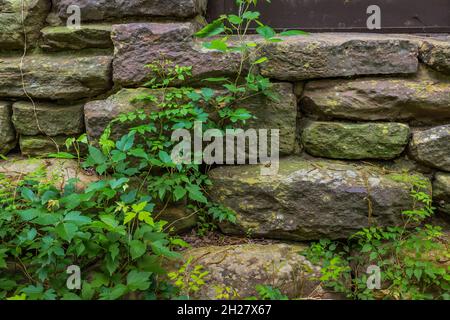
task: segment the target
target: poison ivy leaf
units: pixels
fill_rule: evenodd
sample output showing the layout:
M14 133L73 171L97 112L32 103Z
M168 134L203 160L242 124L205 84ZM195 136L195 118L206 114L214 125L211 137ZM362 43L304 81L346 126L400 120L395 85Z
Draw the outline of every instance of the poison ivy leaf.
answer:
M137 214L136 212L127 212L125 215L123 224L125 225L127 224L135 218Z
M225 27L223 22L219 19L209 24L195 34L196 37L201 38L205 38L213 36L220 34L225 31Z
M117 300L128 292L128 288L123 284L119 284L114 287L115 288L109 289L109 288L100 294L100 300Z
M189 198L192 200L202 203L207 203L208 201L206 197L203 194L200 189L197 185L191 185L186 187L189 193Z
M127 277L127 286L131 291L142 290L140 291L147 290L150 286L150 279L151 273L149 272L140 272L136 270L131 270L133 271L130 271Z
M79 226L91 223L92 221L92 219L86 216L82 216L80 212L75 211L71 211L73 212L69 212L64 218L64 221L71 222Z
M259 18L260 17L260 13L259 12L247 11L245 13L244 11L243 17L244 19L251 20L255 20Z
M126 151L130 150L134 143L135 135L135 133L134 132L130 132L129 134L123 136L120 140L116 142L116 145L117 149L123 152L128 152Z
M228 15L227 17L229 22L233 24L239 25L238 24L242 23L243 19L240 17L236 15Z
M75 234L78 230L78 228L76 224L72 223L62 223L55 227L55 229L56 233L63 239L69 242L71 242L71 241L75 235Z
M27 210L19 211L18 214L24 221L30 221L37 217L41 214L41 210L37 209L29 209Z
M305 35L309 35L309 33L304 31L298 30L287 30L289 31L284 31L279 34L282 36L288 36Z
M171 259L177 259L181 258L181 255L179 253L171 251L168 247L164 245L162 241L154 241L156 242L152 242L151 246L153 251L156 255L160 255Z
M89 158L93 160L94 164L103 164L107 160L104 154L97 148L93 146L90 146L88 147L89 151Z
M159 150L159 157L161 161L165 164L170 164L172 163L172 159L171 158L167 152L161 150L160 152Z
M174 195L174 200L177 201L181 199L185 196L187 192L184 188L180 186L176 186L173 193Z
M22 187L21 194L22 198L31 202L34 202L38 200L37 196L34 193L31 189L24 187L23 189Z
M269 60L268 59L267 57L263 57L259 59L252 63L254 64L254 65L263 63Z
M256 32L260 35L265 39L270 39L277 35L276 34L276 33L271 27L267 26L261 26L256 29Z
M133 240L131 241L130 242L130 251L132 259L134 260L140 257L145 253L147 248L145 244L141 241L137 240Z

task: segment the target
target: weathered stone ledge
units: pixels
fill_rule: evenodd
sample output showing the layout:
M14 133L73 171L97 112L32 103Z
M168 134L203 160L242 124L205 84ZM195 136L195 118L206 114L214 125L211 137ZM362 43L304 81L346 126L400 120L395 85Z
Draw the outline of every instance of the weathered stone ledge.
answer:
M24 27L27 35L27 44L28 48L37 46L37 41L40 35L39 30L44 26L46 18L51 6L51 1L47 0L23 0L24 8L24 26L22 24L22 1L12 0L2 0L0 3L0 51L5 50L23 50L25 42L24 39Z
M134 24L113 25L112 38L115 47L114 66L114 82L118 85L125 87L135 87L141 85L154 76L149 68L144 67L148 64L168 59L175 65L192 67L192 81L219 76L235 76L240 68L241 56L238 52L226 54L216 51L203 48L202 43L193 39L193 35L198 27L192 23L134 23Z
M369 165L357 165L334 161L308 161L295 157L281 160L279 173L275 176L260 176L260 166L225 166L212 170L210 174L214 187L210 191L211 199L230 208L237 212L237 224L223 224L220 229L227 234L249 235L259 237L298 240L315 240L325 238L335 239L348 237L360 229L371 225L386 226L399 225L403 223L402 211L411 209L413 204L410 194L412 183L409 174L401 172L388 174ZM419 174L414 174L418 177L429 180Z
M353 123L331 122L309 122L303 130L302 139L303 146L308 153L315 156L336 159L381 159L388 160L398 157L405 149L408 143L410 135L410 130L407 125L399 123Z
M282 42L268 44L264 46L261 55L268 57L268 62L261 65L261 73L265 76L276 79L290 81L297 81L311 79L371 75L396 74L412 74L417 71L418 63L418 45L411 41L387 35L359 34L318 33L305 36L286 37Z
M35 106L30 102L17 102L13 104L13 122L17 132L23 135L34 135L45 134L50 136L67 135L76 135L84 132L84 119L83 106L82 104L61 106L47 103L35 102Z
M193 248L183 252L183 260L171 266L169 270L178 270L181 265L191 258L198 264L203 266L205 271L210 272L206 278L204 289L193 295L193 299L217 299L216 286L232 288L237 291L239 299L258 295L255 288L258 285L269 283L286 295L291 298L307 297L319 286L319 282L313 278L320 276L320 267L315 266L299 253L306 250L306 246L299 244L278 244L249 244L226 246L213 246Z
M41 30L42 38L41 48L48 51L74 50L78 50L90 48L97 48L104 49L113 48L113 44L111 38L111 30L112 26L107 24L83 24L79 29L61 26L51 27L47 27Z
M106 92L112 87L111 78L111 65L112 57L106 53L102 52L86 52L74 55L66 54L45 54L29 55L24 59L23 70L25 87L29 95L34 98L56 100L76 100L93 97ZM21 60L20 57L0 56L0 97L27 98L22 86L20 67Z
M440 126L425 130L416 130L413 134L412 140L410 144L409 151L410 154L413 159L430 167L446 171L450 171L450 124L448 125Z
M57 153L58 151L62 152L66 152L68 151L65 146L65 142L69 136L62 135L53 137L46 136L42 135L38 135L30 136L21 135L19 139L19 143L22 156L41 157L48 157L49 154Z
M439 211L444 212L442 213L450 214L450 173L438 172L435 177L433 184L433 199Z
M343 79L310 81L306 83L300 103L300 111L314 118L323 119L373 120L406 121L417 124L444 123L450 121L450 78L421 67L419 73L412 77L373 77L350 80Z

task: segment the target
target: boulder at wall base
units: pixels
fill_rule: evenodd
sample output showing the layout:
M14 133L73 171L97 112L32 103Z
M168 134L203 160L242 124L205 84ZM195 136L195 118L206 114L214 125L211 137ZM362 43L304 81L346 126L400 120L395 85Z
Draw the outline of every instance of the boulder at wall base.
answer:
M440 40L428 39L430 40L425 40L420 44L419 51L419 56L422 61L436 70L450 75L450 40Z
M56 136L52 137L40 135L34 136L27 136L21 135L19 139L20 150L22 155L26 156L41 157L45 157L52 153L63 152L68 152L67 148L65 146L65 142L70 136ZM76 154L73 150L69 150L69 152Z
M112 87L110 76L111 72L111 65L112 57L104 52L99 52L95 53L85 53L74 56L69 54L39 54L27 56L24 60L23 68L25 89L31 97L40 99L61 100L77 100L96 96L106 92ZM22 83L20 67L21 57L13 57L9 56L5 57L0 56L0 97L9 97L26 98Z
M190 211L186 208L186 204L178 206L172 206L167 208L160 214L158 214L160 220L166 221L169 223L165 227L169 232L172 229L173 232L178 234L183 233L189 231L194 228L197 224L197 215Z
M433 184L433 199L438 208L438 210L450 215L450 173L437 172Z
M305 85L304 92L299 105L301 111L311 117L322 119L376 120L403 121L414 123L441 123L450 120L450 78L430 70L425 67L421 67L419 73L413 77L395 78L391 77L363 78L351 80L328 80L310 81Z
M63 106L47 103L35 102L35 106L30 102L17 102L13 104L13 122L17 132L20 134L29 136L43 134L51 136L66 135L75 135L83 133L84 129L84 123L83 104Z
M404 150L409 140L410 130L407 125L398 123L363 123L359 124L355 123L323 122L314 121L307 124L303 130L302 139L303 146L307 152L315 156L336 159L393 159L400 155Z
M0 50L16 50L23 49L25 44L24 29L27 35L27 46L28 48L37 46L37 41L39 37L39 31L45 23L46 18L51 6L51 2L48 0L25 0L21 1L13 0L2 0L0 3ZM23 14L24 20L22 25L22 9L24 10Z
M16 147L17 141L16 135L13 124L11 119L12 113L11 102L4 102L0 101L0 154L5 155L10 151Z
M209 272L205 279L205 284L200 291L194 294L193 299L216 300L219 294L227 287L235 290L239 296L234 297L231 293L231 299L242 299L257 296L256 285L269 285L280 290L284 294L291 298L307 297L313 290L319 286L318 282L311 279L320 274L320 268L312 265L300 252L307 248L302 245L278 244L261 245L257 244L245 244L241 245L201 247L189 249L183 253L184 261L192 259L189 269L199 265L203 266L203 270ZM176 272L182 263L176 263L172 270Z
M450 171L450 125L444 125L421 131L414 132L409 148L409 153L412 158L417 161L428 166L445 171Z
M26 159L19 157L12 157L6 161L0 161L0 176L4 177L13 185L17 184L26 177L32 178L38 180L42 183L52 183L61 190L63 189L70 179L77 179L76 187L80 189L84 189L92 183L98 181L98 176L89 174L82 170L76 160L58 159Z
M66 9L71 5L77 5L80 9L83 21L100 21L132 17L171 17L186 18L195 16L204 12L206 8L207 0L129 0L125 1L121 0L110 0L106 1L90 0L52 0L53 4L53 8L57 15L63 19L67 19L70 15Z
M84 25L84 24L77 28L67 27L63 26L47 27L41 30L42 36L42 42L41 47L46 50L50 51L67 50L79 50L89 48L112 48L113 46L111 38L111 25L105 24L100 24Z
M280 166L278 174L273 176L261 176L261 166L230 166L217 168L211 171L209 176L214 186L209 192L211 199L232 209L237 213L237 224L221 224L221 230L227 234L251 235L257 237L298 240L315 240L325 238L334 239L347 238L359 230L371 225L388 226L404 224L402 212L412 208L413 202L410 193L413 178L427 179L419 174L412 176L406 173L393 173L387 174L373 166L351 164L335 161L307 161L298 157L280 159Z
M154 90L143 88L139 88L135 89L123 89L104 100L89 101L84 108L86 130L89 138L93 141L97 141L111 121L115 119L121 114L137 111L138 109L150 111L155 110L155 106L154 103L148 102L141 102L133 101L136 97L144 95L156 95L161 94L162 91ZM134 124L130 123L118 123L113 126L113 137L118 138L127 133Z
M279 80L296 81L320 78L342 77L362 75L409 74L417 72L418 64L418 45L411 41L386 35L360 34L319 33L306 36L296 36L284 38L282 42L268 43L261 51L261 55L267 57L268 61L260 65L261 75Z
M196 81L211 77L236 76L241 65L241 53L224 53L214 50L205 49L200 41L194 41L193 37L196 27L193 23L132 23L132 24L113 25L112 38L115 49L113 68L114 72L113 77L115 84L125 87L135 87L141 85L158 74L152 73L151 69L146 67L146 64L159 63L163 60L169 60L175 65L192 67L192 76L191 81Z
M292 84L286 83L273 83L273 90L278 97L278 101L274 101L262 95L251 98L239 105L239 107L248 109L257 119L249 120L242 129L280 129L280 152L283 154L291 154L295 148L296 136L296 128L297 106ZM135 89L123 89L104 100L92 101L87 103L84 109L87 134L93 141L98 140L101 135L109 123L121 114L131 112L140 109L150 112L156 110L156 104L151 102L137 102L133 101L136 97L144 95L152 95L160 99L164 93L164 90L154 90L143 88ZM127 133L130 128L137 124L128 122L123 124L119 123L114 124L112 132L114 137L118 138Z

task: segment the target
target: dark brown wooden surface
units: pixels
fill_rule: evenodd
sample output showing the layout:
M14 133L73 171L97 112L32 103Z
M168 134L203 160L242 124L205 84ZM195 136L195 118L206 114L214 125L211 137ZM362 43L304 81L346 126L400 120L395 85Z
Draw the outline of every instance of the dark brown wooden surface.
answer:
M261 4L257 6L262 15L262 21L278 29L300 29L308 31L318 31L399 32L415 33L420 32L432 33L437 32L450 32L450 0L272 0L270 5L261 0ZM208 0L208 19L213 19L224 13L236 12L237 8L234 0ZM366 12L369 5L377 4L381 9L381 23L382 29L371 31L367 29L366 24L368 16Z

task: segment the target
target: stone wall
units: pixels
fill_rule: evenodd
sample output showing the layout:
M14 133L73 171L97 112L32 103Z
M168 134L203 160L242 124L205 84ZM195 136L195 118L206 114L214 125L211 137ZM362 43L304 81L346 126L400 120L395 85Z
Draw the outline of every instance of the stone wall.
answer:
M210 173L217 186L211 193L212 198L234 209L238 214L238 224L221 226L223 232L297 240L309 240L323 237L342 238L371 223L390 225L401 223L401 211L411 207L409 175L422 175L432 183L437 207L450 214L450 35L420 36L364 34L314 34L287 38L283 42L266 45L262 52L270 60L260 66L259 73L272 79L283 100L278 103L256 98L245 105L259 117L251 126L281 130L281 169L277 177L261 177L256 167L246 166L217 168ZM180 65L193 66L194 81L205 77L234 75L239 68L240 56L205 50L193 35L203 20L207 0L145 0L141 1L55 0L23 0L0 0L0 154L19 153L41 157L56 150L54 142L63 145L66 138L87 132L91 138L97 138L107 123L119 114L140 107L129 100L143 90L142 85L150 76L146 65L164 55ZM81 29L65 28L68 5L78 5L81 9ZM25 47L27 56L21 59Z

